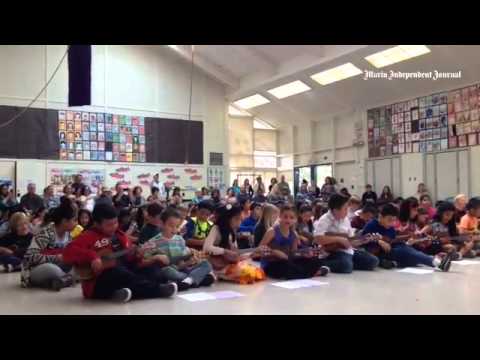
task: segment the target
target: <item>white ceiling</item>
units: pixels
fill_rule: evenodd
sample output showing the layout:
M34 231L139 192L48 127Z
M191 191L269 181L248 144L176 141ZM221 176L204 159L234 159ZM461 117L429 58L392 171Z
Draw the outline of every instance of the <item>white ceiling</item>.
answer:
M363 109L458 87L480 81L480 46L468 45L426 45L431 49L431 53L383 68L387 72L391 70L404 72L431 71L436 70L450 72L462 70L462 78L457 80L396 80L376 79L364 80L361 75L324 86L319 85L310 78L312 74L350 61L362 70L379 71L367 62L364 57L393 45L195 45L195 57L197 66L214 78L225 84L227 97L232 102L244 97L260 93L272 102L249 110L253 114L277 127L300 121L318 121L324 116L354 109ZM301 80L311 87L311 91L278 100L266 92L266 90L296 80ZM189 59L189 46L183 46L178 53Z

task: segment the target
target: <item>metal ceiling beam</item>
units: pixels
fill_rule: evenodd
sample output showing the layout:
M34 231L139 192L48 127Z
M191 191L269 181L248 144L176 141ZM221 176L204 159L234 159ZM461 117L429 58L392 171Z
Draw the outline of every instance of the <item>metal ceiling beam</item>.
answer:
M368 45L353 45L340 48L338 53L331 49L329 51L325 51L325 56L306 62L304 57L299 56L298 60L298 64L295 64L295 60L289 61L287 70L277 73L270 77L265 77L265 75L259 76L256 82L253 75L251 76L248 82L241 82L246 85L238 89L230 91L227 95L227 97L230 101L234 101L257 92L263 92L275 83L276 83L285 78L295 78L306 72L316 72L320 66L332 62L336 59L350 54L365 48ZM282 68L282 64L280 64L278 68Z
M225 85L226 85L233 89L238 89L240 83L238 79L218 66L212 62L203 57L196 52L194 62L195 66L199 68L209 75ZM191 61L192 54L190 45L177 45L175 49L170 49L189 62Z

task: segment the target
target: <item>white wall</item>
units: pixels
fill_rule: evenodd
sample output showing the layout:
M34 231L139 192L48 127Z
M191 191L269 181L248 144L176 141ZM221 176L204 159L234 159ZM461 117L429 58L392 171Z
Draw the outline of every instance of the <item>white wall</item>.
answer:
M170 49L161 46L114 45L94 45L92 52L92 106L80 108L86 111L102 111L120 114L182 119L188 118L188 107L190 83L190 65ZM52 73L66 50L65 45L1 45L0 50L0 105L9 105L26 106L38 93ZM209 152L224 152L224 162L228 165L228 158L226 130L226 103L224 86L196 69L193 83L192 120L204 121L204 164L208 165ZM33 106L43 108L65 109L68 105L68 69L66 59L56 76L48 88Z

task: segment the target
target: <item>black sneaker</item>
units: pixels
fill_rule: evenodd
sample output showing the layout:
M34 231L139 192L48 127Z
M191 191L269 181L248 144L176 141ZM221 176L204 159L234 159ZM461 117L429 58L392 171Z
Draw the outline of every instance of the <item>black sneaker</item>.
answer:
M394 261L386 259L381 259L379 265L382 268L387 269L391 269L397 267L397 263Z
M52 280L51 285L51 289L58 292L62 289L73 285L73 280L71 276L69 275L68 275L61 277L62 278Z
M327 266L321 266L318 271L317 274L317 276L327 276L330 272L330 268Z
M445 272L448 272L450 268L453 255L453 253L449 253L443 257L438 267L441 270Z
M116 290L113 294L112 298L111 298L114 302L121 303L126 303L130 301L132 297L132 293L130 289L128 288L121 288L123 289Z
M206 275L204 279L200 282L200 286L208 287L212 285L215 281L216 279L213 274L210 273Z
M177 294L178 290L178 288L177 284L172 282L172 283L165 284L161 284L159 285L159 289L160 297L165 298L172 297Z
M21 265L16 265L18 266L13 266L11 270L13 272L20 272L21 270Z
M179 292L185 291L189 289L190 289L191 285L188 283L183 281L179 281L176 283Z
M452 255L452 261L458 261L462 259L462 258L461 254L457 252L453 252Z

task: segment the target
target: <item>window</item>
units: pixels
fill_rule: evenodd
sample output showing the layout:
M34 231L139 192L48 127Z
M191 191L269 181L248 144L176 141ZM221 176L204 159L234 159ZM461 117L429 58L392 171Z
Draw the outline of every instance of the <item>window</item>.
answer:
M257 168L277 168L277 163L276 152L268 151L254 151L254 167Z

